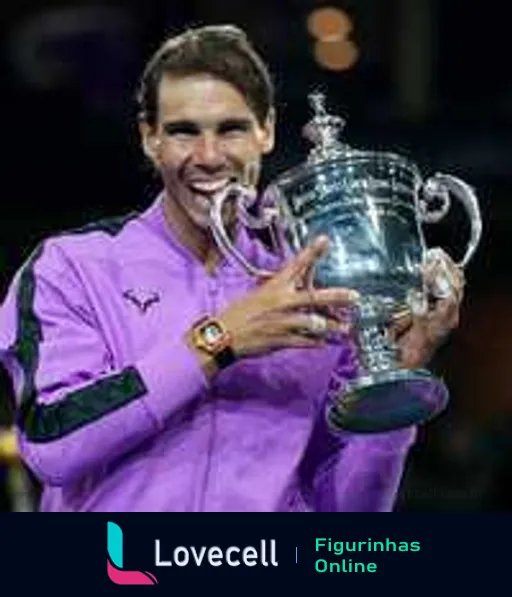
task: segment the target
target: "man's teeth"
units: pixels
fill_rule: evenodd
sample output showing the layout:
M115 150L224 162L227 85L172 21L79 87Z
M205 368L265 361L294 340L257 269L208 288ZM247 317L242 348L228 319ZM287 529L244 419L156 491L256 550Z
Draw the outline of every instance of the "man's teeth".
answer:
M206 193L213 193L217 192L221 190L229 184L229 179L221 179L223 180L209 181L195 181L190 183L190 187L196 191Z

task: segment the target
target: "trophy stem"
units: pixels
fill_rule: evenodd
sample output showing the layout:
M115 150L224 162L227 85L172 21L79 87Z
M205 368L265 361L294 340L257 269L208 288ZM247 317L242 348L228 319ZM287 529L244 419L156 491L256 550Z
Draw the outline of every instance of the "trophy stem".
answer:
M360 370L356 379L349 381L327 407L326 417L329 428L335 432L343 430L366 433L386 431L426 422L445 409L449 398L448 391L442 380L436 378L426 370L420 369L408 370L400 367L397 347L388 337L385 326L391 312L391 303L376 297L366 297L361 300L358 311L356 325L359 348Z
M360 360L363 375L370 375L397 369L398 349L389 339L385 324L389 317L390 305L385 301L377 297L362 297L358 310L356 326Z

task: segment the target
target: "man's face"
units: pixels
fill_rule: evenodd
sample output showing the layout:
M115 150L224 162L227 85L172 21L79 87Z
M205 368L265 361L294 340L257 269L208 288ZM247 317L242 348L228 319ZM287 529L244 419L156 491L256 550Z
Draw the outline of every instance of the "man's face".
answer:
M198 74L182 77L163 77L159 90L158 120L154 130L142 124L141 131L146 151L160 170L169 199L177 202L196 225L202 228L208 228L211 200L213 195L234 181L253 187L258 180L262 154L272 151L274 140L274 125L272 113L264 124L260 124L241 93L229 83L206 74Z

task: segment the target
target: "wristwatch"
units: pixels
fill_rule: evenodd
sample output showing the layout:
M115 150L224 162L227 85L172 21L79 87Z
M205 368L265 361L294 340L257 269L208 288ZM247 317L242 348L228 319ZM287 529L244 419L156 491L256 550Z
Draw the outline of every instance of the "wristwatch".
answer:
M232 335L220 320L209 316L205 316L195 323L192 329L192 340L195 347L206 352L212 356L219 369L223 369L233 363L236 359L232 346Z

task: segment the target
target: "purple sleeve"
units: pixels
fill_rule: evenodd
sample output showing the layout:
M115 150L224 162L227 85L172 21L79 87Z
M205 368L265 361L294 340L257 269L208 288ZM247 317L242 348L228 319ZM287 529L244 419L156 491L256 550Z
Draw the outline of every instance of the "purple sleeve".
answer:
M417 429L415 426L388 432L364 434L342 431L335 434L328 429L324 416L325 400L312 434L302 465L301 473L304 490L304 496L313 510L324 512L387 512L392 510L396 499L409 450L416 438ZM346 380L354 375L356 370L355 352L353 348L344 353L339 361L330 384L330 391L337 391Z
M367 435L346 434L340 442L337 452L318 472L315 479L315 494L317 509L321 511L356 512L388 512L393 509L403 472L408 452L416 436L416 428L407 428L390 432Z
M165 339L139 361L119 370L112 366L112 358L85 300L84 292L70 267L59 256L59 250L50 245L35 253L14 281L0 312L0 355L13 380L17 399L17 424L22 457L45 484L63 485L75 480L129 451L158 430L172 413L201 393L206 385L206 380L198 361L181 340Z

